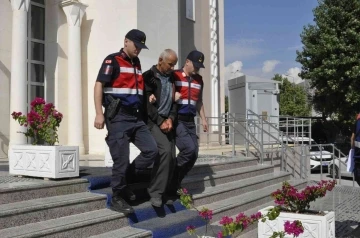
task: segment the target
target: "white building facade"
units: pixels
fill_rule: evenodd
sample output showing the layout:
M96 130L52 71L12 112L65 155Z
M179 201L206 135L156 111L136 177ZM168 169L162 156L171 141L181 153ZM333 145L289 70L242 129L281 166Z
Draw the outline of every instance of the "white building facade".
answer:
M13 111L27 112L31 101L36 97L43 97L48 102L53 102L57 110L64 115L59 131L59 144L79 146L80 154L104 154L106 130L98 130L93 127L95 112L93 100L93 87L102 61L108 54L116 52L123 46L124 36L130 30L136 28L146 32L148 50L143 50L140 55L143 71L147 70L156 63L159 55L165 48L170 48L178 52L179 58L178 67L181 67L190 51L196 49L203 52L205 56L205 68L201 72L205 82L204 93L205 108L207 116L218 117L224 110L224 89L220 88L220 80L224 80L224 0L80 0L0 0L0 158L7 158L8 148L13 144L27 144L27 138L18 131L24 131L25 127L21 127L10 117Z

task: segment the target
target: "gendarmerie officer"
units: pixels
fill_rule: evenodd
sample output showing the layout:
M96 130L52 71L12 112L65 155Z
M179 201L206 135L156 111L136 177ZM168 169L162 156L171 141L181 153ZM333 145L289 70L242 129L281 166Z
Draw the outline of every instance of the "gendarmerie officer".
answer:
M175 96L177 104L177 113L178 111L176 130L176 145L179 150L176 160L176 167L174 173L171 187L173 190L168 193L176 196L176 190L180 188L181 183L186 174L191 170L197 160L199 147L198 144L198 138L196 132L195 118L197 111L201 118L204 132L208 131L208 124L206 119L202 96L203 95L204 83L202 77L199 73L200 68L204 68L203 61L204 63L204 55L201 51L194 50L189 53L182 69L176 70L174 73L176 92L179 96Z
M142 75L141 66L138 56L143 48L147 49L145 44L146 38L145 34L141 30L133 29L126 34L124 42L124 46L120 51L110 55L105 58L100 69L94 89L94 97L96 112L96 116L94 126L98 129L102 129L105 122L108 133L106 139L113 161L111 185L113 192L110 208L116 211L122 212L126 214L134 212L133 208L126 202L129 200L135 200L136 197L127 185L126 176L129 165L129 143L132 142L142 153L134 160L134 166L136 171L146 170L154 161L158 153L157 145L155 141L143 120L146 112L146 104L144 95L144 83ZM103 115L102 106L105 105L105 112Z

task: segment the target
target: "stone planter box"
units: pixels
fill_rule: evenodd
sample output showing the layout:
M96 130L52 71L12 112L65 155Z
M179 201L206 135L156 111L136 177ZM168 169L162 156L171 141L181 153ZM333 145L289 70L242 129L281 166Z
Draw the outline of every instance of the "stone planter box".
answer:
M274 231L284 231L284 225L285 221L290 221L299 220L303 223L304 231L299 237L300 238L310 237L317 238L335 238L335 214L332 210L331 212L325 212L325 215L321 215L299 214L295 213L281 212L278 218L272 221L266 220L266 222L262 222L259 219L258 226L258 238L267 238L271 236ZM269 206L259 211L263 214L266 214L272 206ZM284 237L292 238L292 236L288 235Z
M21 175L48 178L58 178L79 177L79 150L78 146L56 146L28 145L12 145L9 149L9 173L13 175Z

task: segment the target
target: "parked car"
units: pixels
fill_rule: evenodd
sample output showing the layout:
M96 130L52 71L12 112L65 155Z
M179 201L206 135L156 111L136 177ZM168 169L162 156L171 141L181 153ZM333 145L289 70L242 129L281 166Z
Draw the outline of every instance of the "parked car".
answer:
M347 172L347 161L348 157L341 157L340 160L337 158L336 159L335 157L334 164L332 160L329 165L329 173L332 178L334 173L335 178L339 178L339 174L341 174L341 176L342 177L353 177L353 175L351 172ZM341 168L341 173L340 173L340 166ZM341 167L340 165L341 163Z
M310 145L310 141L311 141L311 145L309 149L310 155L310 170L313 171L317 171L321 169L321 165L324 169L328 169L328 167L333 158L333 157L332 153L328 151L323 147L322 147L313 140L308 137L289 137L284 139L285 144L286 143L286 139L289 145Z

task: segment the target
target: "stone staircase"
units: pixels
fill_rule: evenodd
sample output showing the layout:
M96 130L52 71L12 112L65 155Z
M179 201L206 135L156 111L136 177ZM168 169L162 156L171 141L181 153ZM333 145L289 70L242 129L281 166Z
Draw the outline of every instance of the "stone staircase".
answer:
M199 217L196 211L185 209L178 201L172 206L165 206L160 209L154 209L146 199L133 205L137 214L127 219L123 214L106 209L111 189L107 187L89 192L89 184L87 178L69 180L53 181L44 181L40 180L32 184L28 182L25 187L17 186L4 188L0 187L0 237L89 237L105 238L118 237L190 237L186 232L186 226L193 225L199 228L199 234L205 231L204 223ZM187 188L193 196L195 206L199 208L204 206L213 210L212 229L216 232L220 230L218 222L223 216L235 216L239 213L251 214L268 205L272 204L270 193L281 187L283 181L288 180L299 189L306 186L306 180L291 180L291 173L275 171L272 165L259 165L256 158L233 158L225 156L211 156L207 155L199 158L197 163L189 175L183 182L183 187ZM257 237L256 224L249 228L241 237ZM147 183L132 185L141 190ZM106 180L105 173L101 175Z

